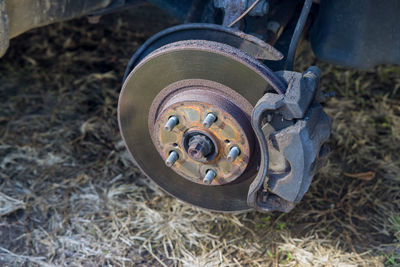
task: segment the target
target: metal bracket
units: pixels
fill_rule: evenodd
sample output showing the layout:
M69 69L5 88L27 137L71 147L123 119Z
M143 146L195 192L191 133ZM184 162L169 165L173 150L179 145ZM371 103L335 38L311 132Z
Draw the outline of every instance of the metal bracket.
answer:
M248 8L254 4L256 0L214 0L214 6L217 8L224 9L225 14L223 26L227 26L235 19L239 16ZM269 0L259 0L257 4L249 11L248 15L252 16L256 16L260 17L268 14L269 10Z
M288 212L299 202L306 192L326 150L323 145L330 135L331 121L323 110L321 105L315 101L316 92L321 71L316 67L311 67L303 74L287 71L277 72L277 75L287 82L288 87L284 95L280 95L272 93L267 93L261 98L253 109L252 120L252 125L259 143L261 152L261 161L258 174L250 186L248 193L248 205L259 211L271 211L275 210Z
M237 18L244 12L247 6L247 0L227 1L229 0L214 0L214 6L218 8L222 8L224 11L224 16L223 23L222 25L227 27ZM240 23L236 23L233 27L238 29L239 27L240 29Z

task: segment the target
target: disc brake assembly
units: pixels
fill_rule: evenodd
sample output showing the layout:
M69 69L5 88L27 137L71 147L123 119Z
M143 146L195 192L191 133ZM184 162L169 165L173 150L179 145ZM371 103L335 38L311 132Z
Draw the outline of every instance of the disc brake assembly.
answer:
M261 40L237 30L212 24L186 24L168 29L149 39L132 58L127 69L118 107L120 129L127 148L135 162L143 172L167 192L188 203L207 209L219 211L241 211L253 209L261 211L290 211L302 198L309 188L312 178L323 160L326 150L324 143L330 135L330 120L316 100L320 72L317 67L310 67L303 73L288 71L273 71L260 60L280 60L283 56L279 51Z

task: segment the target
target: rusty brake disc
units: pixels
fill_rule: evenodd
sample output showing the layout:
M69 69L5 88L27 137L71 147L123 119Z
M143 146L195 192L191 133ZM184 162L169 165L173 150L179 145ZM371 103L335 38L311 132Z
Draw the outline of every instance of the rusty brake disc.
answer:
M283 57L282 53L277 50L272 46L257 38L236 29L225 27L220 25L204 23L191 23L174 26L166 29L156 34L146 41L135 53L130 60L126 69L123 80L125 80L134 67L153 51L160 48L165 45L175 42L187 40L206 40L226 44L239 49L245 52L256 59L267 60L281 60Z
M225 44L202 40L192 40L172 43L158 49L146 56L132 71L126 79L120 95L118 111L120 129L126 145L134 160L143 172L167 192L184 201L206 209L222 211L241 211L250 209L247 202L247 195L249 187L257 172L256 168L259 161L259 149L250 124L252 108L267 90L273 89L281 95L285 90L286 84L264 65L241 50ZM229 155L232 143L239 148L235 161L230 162ZM208 114L216 115L210 122L211 126L205 127Z

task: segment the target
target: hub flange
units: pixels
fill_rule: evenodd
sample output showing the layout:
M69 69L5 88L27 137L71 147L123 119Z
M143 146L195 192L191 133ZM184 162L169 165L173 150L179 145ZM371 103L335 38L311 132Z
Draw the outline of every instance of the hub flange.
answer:
M225 92L231 90L218 83L201 79L190 79L174 83L162 90L153 102L150 109L149 130L154 144L163 159L167 160L172 150L179 154L179 159L170 167L177 173L193 182L204 184L203 179L210 169L216 173L211 182L207 181L206 185L222 185L232 182L243 174L249 163L254 147L254 137L249 119L241 108L230 100ZM166 131L164 126L169 122L173 117L179 122L170 131ZM228 159L230 152L234 147L240 151L233 161Z

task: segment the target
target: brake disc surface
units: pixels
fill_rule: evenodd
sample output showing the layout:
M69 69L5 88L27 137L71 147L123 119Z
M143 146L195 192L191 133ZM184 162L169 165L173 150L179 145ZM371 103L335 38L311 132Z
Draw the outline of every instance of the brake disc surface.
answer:
M126 69L123 80L125 80L134 67L148 55L155 50L160 48L165 45L175 42L187 40L206 40L226 44L239 49L258 59L267 60L281 60L284 56L277 50L263 41L253 36L238 30L221 26L221 25L202 23L192 23L190 24L184 24L171 27L160 32L148 39L135 53L130 60Z
M238 211L251 209L247 204L247 195L250 185L256 174L255 168L259 160L257 146L253 151L249 164L239 179L222 185L210 186L191 181L178 174L172 169L166 166L163 159L153 144L152 134L149 130L149 115L152 103L160 92L172 84L182 81L200 80L220 84L221 88L221 94L240 108L249 120L251 116L252 108L271 86L279 93L285 86L281 80L275 78L269 69L247 54L237 49L227 45L208 41L197 40L173 43L165 46L151 53L140 62L129 75L125 81L120 95L118 111L120 129L126 145L132 157L142 171L163 189L174 196L188 203L207 209L222 211Z

